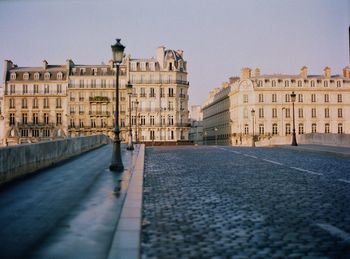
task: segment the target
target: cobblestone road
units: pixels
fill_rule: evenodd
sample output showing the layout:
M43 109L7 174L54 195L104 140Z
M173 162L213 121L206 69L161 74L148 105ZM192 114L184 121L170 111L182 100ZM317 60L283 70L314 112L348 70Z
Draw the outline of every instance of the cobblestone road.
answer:
M163 147L146 149L142 240L142 258L326 258L350 258L350 159L340 157L274 148L197 147Z

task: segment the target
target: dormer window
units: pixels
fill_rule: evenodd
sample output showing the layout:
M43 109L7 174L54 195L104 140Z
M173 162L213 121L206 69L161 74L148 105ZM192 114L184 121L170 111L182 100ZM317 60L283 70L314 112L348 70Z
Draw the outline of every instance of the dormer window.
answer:
M30 79L29 78L29 73L24 73L23 75L23 79L26 80Z
M11 80L15 80L16 78L16 73L11 73L10 78Z
M35 73L34 76L34 80L39 80L40 76L40 74L39 73Z
M107 68L102 68L102 75L106 75L107 73Z
M61 72L60 71L57 75L57 79L60 80L62 80L63 76L63 73Z
M155 70L155 64L152 62L150 62L149 65L150 70L153 71Z
M97 68L93 68L92 71L92 75L97 76Z
M50 78L50 72L49 74L48 72L44 74L44 78L45 80L49 80Z
M132 71L136 71L137 69L137 63L136 62L132 62L131 65L131 69Z
M173 65L171 61L169 64L169 71L172 71L173 69Z
M81 68L80 71L80 75L84 75L85 73L85 68Z

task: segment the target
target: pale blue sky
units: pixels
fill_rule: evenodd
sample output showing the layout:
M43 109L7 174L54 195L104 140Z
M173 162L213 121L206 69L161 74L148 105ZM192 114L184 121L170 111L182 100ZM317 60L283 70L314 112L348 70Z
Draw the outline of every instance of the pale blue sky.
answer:
M174 49L183 49L185 58L188 62L190 86L190 104L202 104L206 98L209 91L231 76L239 74L242 67L259 67L263 73L282 73L297 74L303 65L308 66L310 73L320 74L325 66L330 66L333 73L341 73L341 69L349 64L349 48L348 27L350 23L350 0L172 0L138 0L95 0L0 0L0 60L10 59L20 66L39 66L44 58L51 64L63 64L67 58L72 58L75 63L97 64L108 61L111 56L110 46L118 36L126 46L126 53L131 53L133 57L148 57L155 56L155 49L161 45ZM4 70L1 65L1 79Z

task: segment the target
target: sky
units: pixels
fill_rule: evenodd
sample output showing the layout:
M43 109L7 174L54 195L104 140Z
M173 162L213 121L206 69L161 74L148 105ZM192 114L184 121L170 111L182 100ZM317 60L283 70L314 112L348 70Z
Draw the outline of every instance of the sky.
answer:
M326 66L332 67L332 74L340 74L342 69L349 64L349 46L350 0L146 0L95 0L0 0L0 60L10 59L19 66L39 66L45 58L49 64L64 64L66 59L71 58L76 64L99 64L111 59L111 46L118 37L126 47L125 52L135 58L147 58L155 56L156 48L163 45L168 49L184 49L184 58L188 64L188 78L190 82L189 97L189 105L203 104L210 91L232 76L238 76L242 67L260 68L262 74L274 74L278 73L299 74L301 66L308 66L310 74L321 74ZM1 82L3 79L3 65L0 69Z

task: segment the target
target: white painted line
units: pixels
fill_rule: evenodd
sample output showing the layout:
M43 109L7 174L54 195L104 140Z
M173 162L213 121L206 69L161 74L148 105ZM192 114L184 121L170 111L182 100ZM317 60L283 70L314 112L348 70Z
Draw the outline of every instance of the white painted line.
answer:
M275 164L279 165L283 165L283 164L278 162L266 159L261 159L264 161Z
M321 173L319 173L304 169L295 167L291 167L289 168L297 170L303 172L304 172L315 175L324 175Z
M254 158L256 159L259 158L253 155L243 154L244 156Z
M349 234L338 228L332 225L328 224L324 224L318 223L319 224L315 224L324 230L328 232L333 236L343 239L345 242L350 243L350 234Z
M338 181L346 183L349 183L350 185L350 180L340 179L338 179Z

